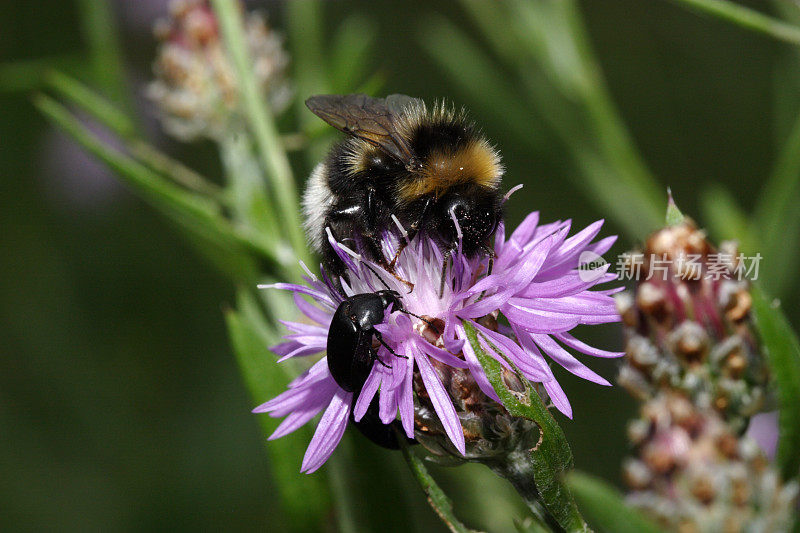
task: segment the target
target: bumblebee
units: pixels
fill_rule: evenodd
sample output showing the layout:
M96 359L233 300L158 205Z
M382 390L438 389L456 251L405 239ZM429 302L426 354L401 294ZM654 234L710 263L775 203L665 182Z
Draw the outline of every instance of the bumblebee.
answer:
M456 112L440 104L429 111L421 100L402 95L391 95L382 100L361 94L313 96L306 101L307 108L330 125L347 134L348 138L333 147L326 159L312 171L303 201L307 234L312 245L322 256L327 271L336 277L344 274L344 266L329 243L326 227L337 241L345 243L393 272L397 257L387 258L381 253L380 239L385 231L396 231L395 216L412 239L417 233L428 235L444 251L445 263L460 244L467 257L483 253L493 258L491 239L502 216L502 195L499 188L503 170L499 154L462 112Z

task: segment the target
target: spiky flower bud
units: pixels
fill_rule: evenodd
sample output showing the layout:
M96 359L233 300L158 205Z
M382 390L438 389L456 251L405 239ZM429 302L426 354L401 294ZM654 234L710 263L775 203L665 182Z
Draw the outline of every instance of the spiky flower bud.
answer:
M743 259L733 243L725 243L717 251L690 219L665 228L649 237L642 254L632 254L627 266L628 274L638 280L635 292L618 295L617 304L627 333L626 357L618 381L641 401L653 398L663 389L682 391L697 407L714 409L737 431L743 431L750 417L765 408L767 401L768 370L759 352L751 326L749 283L745 277Z
M782 484L776 470L769 464L756 443L733 432L716 409L694 406L683 393L672 390L662 390L642 405L639 418L631 422L628 429L638 458L628 460L624 466L624 477L631 490L628 497L629 503L643 510L671 531L701 532L724 531L787 531L793 520L794 502L799 489L795 483Z
M172 0L169 5L169 17L156 22L155 33L161 44L154 68L156 79L147 87L147 96L157 104L165 131L184 141L205 137L219 140L241 116L239 88L234 67L222 42L218 22L206 0ZM254 72L261 90L275 112L283 110L289 102L291 94L285 73L289 60L280 35L268 27L264 17L258 13L249 13L245 18L245 35Z

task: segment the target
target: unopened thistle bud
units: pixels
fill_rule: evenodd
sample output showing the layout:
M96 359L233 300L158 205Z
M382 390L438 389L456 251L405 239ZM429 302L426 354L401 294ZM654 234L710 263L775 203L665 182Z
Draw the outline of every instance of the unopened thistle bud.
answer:
M759 352L751 324L749 283L742 273L742 259L733 243L724 243L718 251L708 241L705 234L687 219L680 223L658 231L647 240L643 253L630 255L638 260L628 262L628 273L638 281L635 291L617 296L617 305L626 327L626 355L618 381L641 401L651 399L664 389L683 392L695 406L713 408L736 431L743 431L750 417L765 408L767 401L768 370Z
M155 34L161 44L154 68L156 79L147 87L147 96L158 105L161 120L167 132L184 141L205 137L218 140L242 117L239 90L234 67L221 39L218 21L208 2L201 0L172 0L168 18L159 20L155 27ZM259 87L275 113L283 110L289 102L291 94L285 73L289 60L280 35L268 27L263 16L257 13L248 13L245 18L244 32L252 65Z

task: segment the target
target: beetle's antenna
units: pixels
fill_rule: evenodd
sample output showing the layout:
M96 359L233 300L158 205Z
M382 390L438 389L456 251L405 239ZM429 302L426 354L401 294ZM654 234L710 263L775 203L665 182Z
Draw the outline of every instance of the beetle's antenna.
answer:
M432 328L437 335L441 335L442 334L436 326L429 320L421 316L411 312L404 309L399 309L399 311L403 313L414 317L422 321Z
M392 290L385 281L373 267L368 263L362 260L362 264L372 272L378 279L385 288L385 289L390 291Z

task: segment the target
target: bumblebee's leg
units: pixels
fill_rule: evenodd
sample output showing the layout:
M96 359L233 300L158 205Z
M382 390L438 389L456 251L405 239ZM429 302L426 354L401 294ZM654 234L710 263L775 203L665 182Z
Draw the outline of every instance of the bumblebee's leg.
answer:
M410 241L414 239L418 233L433 203L433 198L430 197L425 200L419 215L409 228L405 228L407 235L407 237L401 241L395 256L389 265L393 269L401 254Z
M358 253L364 253L368 258L377 262L383 266L388 264L381 250L380 236L376 230L377 224L375 212L380 202L377 198L374 188L370 187L361 195L341 201L328 214L325 221L325 225L331 227L334 235L339 234L342 238L341 242ZM359 237L358 245L365 246L365 250L348 243L348 241L355 241L355 236Z

